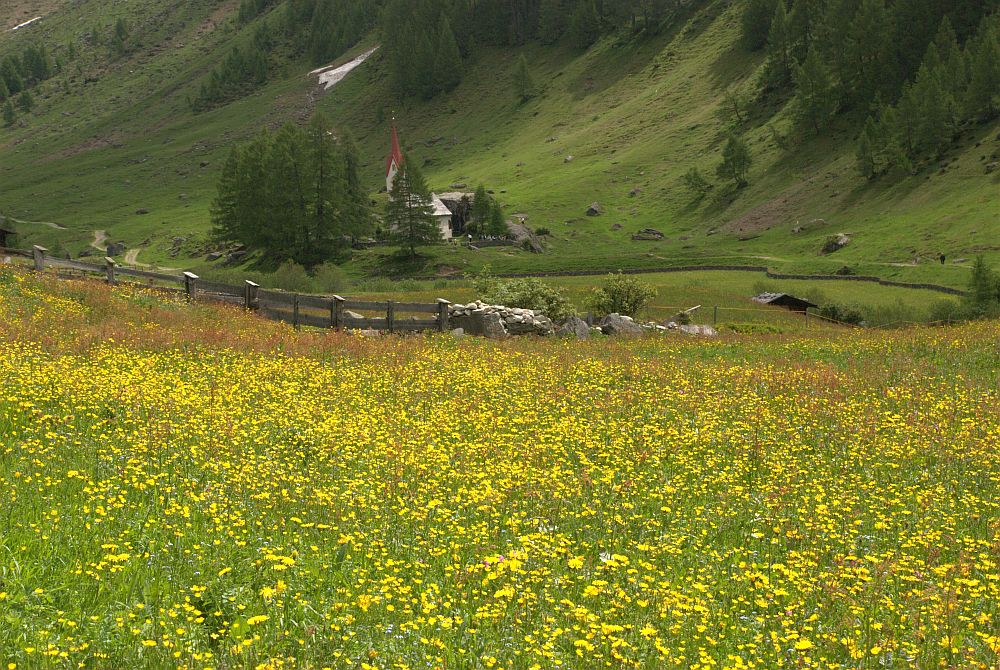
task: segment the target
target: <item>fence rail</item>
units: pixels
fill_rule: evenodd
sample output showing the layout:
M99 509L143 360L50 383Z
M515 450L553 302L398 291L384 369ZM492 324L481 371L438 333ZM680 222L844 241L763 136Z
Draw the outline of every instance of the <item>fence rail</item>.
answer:
M295 328L308 327L340 329L365 329L395 332L448 331L450 301L439 299L434 303L374 302L348 299L337 295L329 296L292 293L262 288L248 279L242 287L205 280L190 272L174 275L121 267L108 256L103 266L74 260L49 257L46 248L36 246L29 250L0 248L3 254L31 259L36 271L53 268L100 275L110 284L118 283L120 277L129 277L171 285L178 285L189 301L220 302L242 306L266 318L292 324ZM424 315L420 319L412 314Z

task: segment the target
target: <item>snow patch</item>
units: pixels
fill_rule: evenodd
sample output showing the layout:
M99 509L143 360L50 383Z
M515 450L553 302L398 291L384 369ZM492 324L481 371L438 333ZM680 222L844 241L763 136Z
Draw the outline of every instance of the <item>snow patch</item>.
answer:
M37 16L10 29L12 32L24 27L42 18L41 16Z
M363 63L379 49L378 45L370 50L362 54L351 61L338 67L327 66L311 71L309 75L318 75L319 81L318 83L324 87L324 90L328 90L341 81L352 71Z

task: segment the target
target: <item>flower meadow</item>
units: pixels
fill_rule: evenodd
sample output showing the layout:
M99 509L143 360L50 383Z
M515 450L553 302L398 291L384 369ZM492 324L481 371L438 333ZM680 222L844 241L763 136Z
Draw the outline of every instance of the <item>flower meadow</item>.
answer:
M335 333L298 333L232 309L190 305L147 291L0 271L0 668L997 668L1000 651L1000 323L951 328L694 341L676 337L586 343L533 340L501 343L437 336L365 338Z

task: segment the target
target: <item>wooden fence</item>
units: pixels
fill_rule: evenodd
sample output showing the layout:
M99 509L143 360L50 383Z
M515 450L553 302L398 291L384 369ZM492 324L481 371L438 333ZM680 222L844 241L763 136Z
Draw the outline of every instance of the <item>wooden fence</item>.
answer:
M36 245L32 250L0 249L3 254L31 259L35 271L53 268L103 276L108 283L115 284L125 277L165 284L168 289L183 292L190 301L211 301L241 306L269 319L289 323L298 328L303 326L340 329L370 329L390 332L448 331L450 301L439 299L434 303L377 302L354 300L335 295L325 296L292 293L265 289L248 279L242 287L205 280L190 272L174 275L122 267L106 256L104 266L73 260L49 257L45 248Z

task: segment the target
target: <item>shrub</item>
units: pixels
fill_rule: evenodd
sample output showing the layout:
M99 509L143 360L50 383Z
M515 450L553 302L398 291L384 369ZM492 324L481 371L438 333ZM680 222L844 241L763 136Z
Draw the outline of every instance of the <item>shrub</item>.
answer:
M562 322L576 313L563 291L534 278L501 279L493 276L488 268L484 268L474 281L474 287L481 300L488 303L533 310L542 313L556 323Z
M315 288L320 292L325 293L337 293L342 291L347 287L349 283L345 274L341 268L332 263L324 263L315 270L314 279Z
M551 230L546 227L537 227L534 233L538 236L547 236L551 235Z
M275 271L271 276L270 282L273 287L281 290L305 293L311 291L313 283L306 270L303 266L291 261L284 261Z
M855 325L861 325L865 320L865 316L859 309L852 307L847 307L831 303L822 306L816 311L819 316L832 321L837 322Z
M634 277L620 273L608 275L605 285L595 289L588 302L589 306L600 316L615 313L634 317L656 297L657 293L654 288Z
M726 331L741 334L747 334L751 335L760 334L779 334L786 331L782 328L773 324L765 323L752 322L748 323L726 323L719 326L719 331Z

